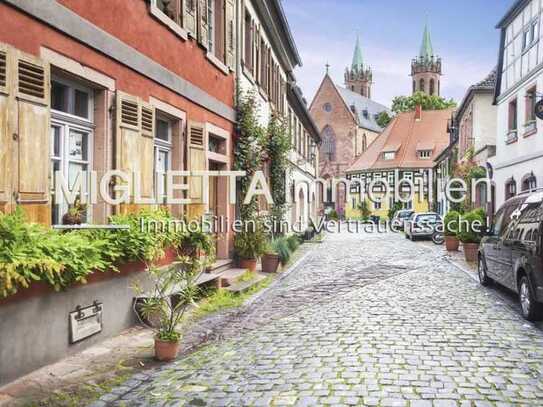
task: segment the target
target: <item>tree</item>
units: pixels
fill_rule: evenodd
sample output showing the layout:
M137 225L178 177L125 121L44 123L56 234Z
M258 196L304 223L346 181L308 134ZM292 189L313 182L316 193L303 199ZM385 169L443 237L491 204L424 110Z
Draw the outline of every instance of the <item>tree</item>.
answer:
M392 111L395 113L414 111L417 105L421 105L423 110L444 110L452 107L456 107L456 102L452 99L445 99L436 95L431 96L423 92L418 91L411 96L399 96L394 98L392 104Z
M388 113L387 111L382 111L384 112L379 113L376 119L377 124L381 127L384 128L389 124L392 119L392 118Z

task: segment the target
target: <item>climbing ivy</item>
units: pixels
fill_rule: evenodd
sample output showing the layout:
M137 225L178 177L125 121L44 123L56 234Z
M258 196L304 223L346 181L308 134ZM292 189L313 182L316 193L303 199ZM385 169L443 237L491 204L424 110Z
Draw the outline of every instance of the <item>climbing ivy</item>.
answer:
M288 153L291 147L291 141L289 132L284 122L275 115L272 115L268 127L268 136L267 151L270 162L270 184L271 192L274 203L270 213L273 223L281 222L284 218L287 209L286 194L286 174L288 166Z
M238 96L238 126L239 136L236 143L234 169L240 171L246 171L246 176L241 179L240 188L242 199L246 194L249 188L252 177L261 167L265 157L266 145L266 131L264 127L259 124L258 115L258 106L255 93L252 91ZM254 219L258 208L258 202L254 197L249 204L245 205L240 201L240 220L245 221L249 221Z

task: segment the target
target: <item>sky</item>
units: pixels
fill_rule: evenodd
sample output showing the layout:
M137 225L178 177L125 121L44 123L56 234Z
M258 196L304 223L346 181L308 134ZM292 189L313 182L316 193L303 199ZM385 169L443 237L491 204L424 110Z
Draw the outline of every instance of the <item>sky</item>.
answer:
M460 102L469 86L483 79L497 63L499 32L495 27L497 23L514 2L512 0L281 0L304 66L296 68L295 74L307 100L311 101L324 76L326 63L330 63L330 74L336 84L343 86L345 68L351 64L356 38L359 34L364 61L371 66L373 73L372 99L389 106L394 96L411 94L410 62L419 52L426 19L430 29L434 52L442 58L441 96Z

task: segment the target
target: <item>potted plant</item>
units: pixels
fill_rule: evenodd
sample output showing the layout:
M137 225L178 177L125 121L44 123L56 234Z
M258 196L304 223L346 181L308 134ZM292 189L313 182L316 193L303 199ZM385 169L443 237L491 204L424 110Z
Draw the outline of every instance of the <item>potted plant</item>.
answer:
M80 225L83 221L83 217L85 213L87 208L87 204L82 204L79 198L76 198L73 205L70 205L68 211L63 215L62 220L62 225Z
M458 229L460 220L460 214L456 211L451 210L447 213L444 218L444 230L445 242L446 250L450 252L454 251L458 251L459 247L459 240L457 236Z
M155 332L155 358L161 361L170 361L176 358L180 348L181 335L177 327L188 309L194 303L198 293L198 287L196 282L203 269L203 262L198 259L193 259L183 256L175 266L160 268L151 266L148 273L152 282L152 289L146 293L139 285L134 288L139 295L136 313L141 322ZM152 324L146 323L153 320Z
M474 210L464 215L461 219L461 224L458 231L458 237L462 243L466 261L471 262L476 262L478 258L478 254L479 244L482 238L485 227L485 220L480 210Z
M261 226L257 224L254 229L250 231L250 227L236 234L234 243L234 247L238 260L239 267L247 269L253 272L256 271L257 259L264 254L266 246L266 238Z
M212 264L215 259L215 242L213 237L209 233L205 233L201 227L197 230L192 230L188 233L181 235L178 241L178 251L181 256L186 256L190 258L195 259L202 257L205 253L207 257L207 263Z
M291 252L289 247L289 243L286 237L281 236L274 239L268 243L266 250L262 258L262 271L266 273L275 273L280 263L284 266L290 258Z

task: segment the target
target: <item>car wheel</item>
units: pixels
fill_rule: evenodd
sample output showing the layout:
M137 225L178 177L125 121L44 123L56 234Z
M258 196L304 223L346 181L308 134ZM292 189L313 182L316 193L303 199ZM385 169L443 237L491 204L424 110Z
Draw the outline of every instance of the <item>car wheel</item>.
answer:
M540 310L541 306L537 303L533 294L533 289L530 280L527 276L523 275L520 280L519 287L519 298L523 317L528 320L531 321L539 320L541 315Z
M478 260L478 273L479 281L482 286L487 286L493 281L488 277L487 273L487 270L486 265L482 257L480 256Z

